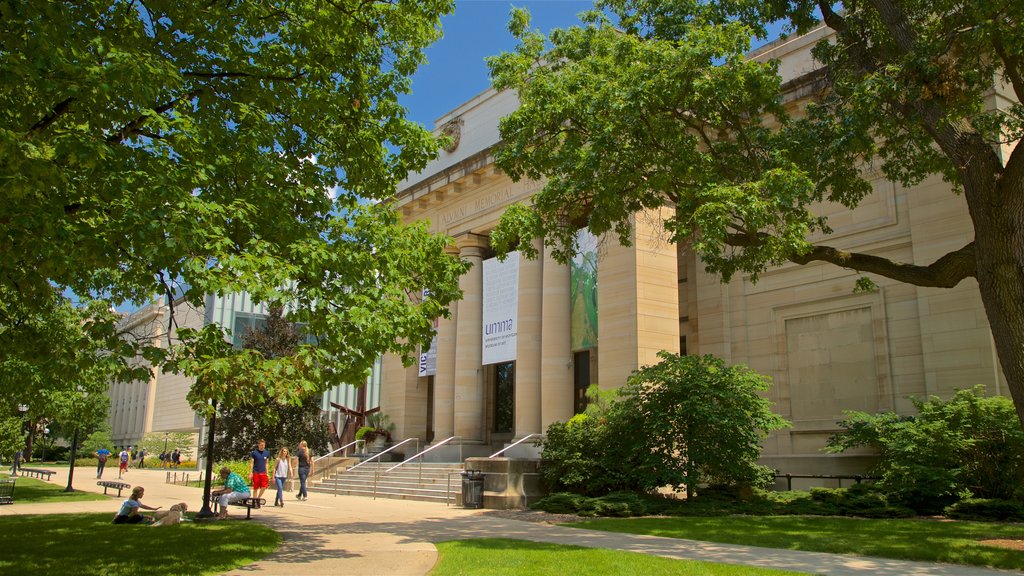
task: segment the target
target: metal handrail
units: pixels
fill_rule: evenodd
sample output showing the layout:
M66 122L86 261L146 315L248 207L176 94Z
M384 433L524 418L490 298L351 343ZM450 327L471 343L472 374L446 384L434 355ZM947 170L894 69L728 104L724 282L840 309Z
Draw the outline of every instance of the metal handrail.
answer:
M414 437L415 438L409 438L398 443L371 457L357 464L349 469L350 471L381 457L383 455L411 441L415 441L418 449L419 444L419 439Z
M433 450L442 446L455 439L461 440L462 436L452 436L421 451L407 459L384 471L385 474L389 473L398 468L418 458L420 458L425 454ZM460 462L462 459L462 445L460 442Z
M319 461L329 457L340 451L344 450L354 445L357 445L361 443L364 445L364 451L365 449L365 440L361 439L358 439L328 453L320 457L314 459L313 462L314 464Z
M543 436L543 433L531 433L510 445L495 453L488 457L488 459L494 458L502 454L508 450L514 447L528 439L535 436Z

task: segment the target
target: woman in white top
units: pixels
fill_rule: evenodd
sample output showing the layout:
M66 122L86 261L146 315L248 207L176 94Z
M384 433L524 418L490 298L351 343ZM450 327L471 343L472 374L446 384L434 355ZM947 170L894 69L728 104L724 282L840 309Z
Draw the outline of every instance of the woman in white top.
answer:
M281 448L277 456L274 468L274 476L277 488L277 493L274 505L282 507L284 506L283 492L284 484L290 474L289 452L287 448Z

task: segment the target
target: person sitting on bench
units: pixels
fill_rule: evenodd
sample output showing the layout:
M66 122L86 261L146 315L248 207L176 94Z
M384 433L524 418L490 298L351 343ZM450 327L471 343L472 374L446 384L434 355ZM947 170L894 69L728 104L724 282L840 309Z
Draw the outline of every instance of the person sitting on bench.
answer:
M144 516L140 513L140 509L151 510L158 510L162 507L151 507L141 503L141 499L144 495L144 488L140 486L136 486L132 491L131 496L123 502L119 511L113 520L113 524L134 524L146 522L152 522L152 520Z
M211 496L217 497L220 506L219 519L223 519L228 516L228 504L251 497L249 487L241 476L231 471L229 467L225 466L220 469L220 474L221 478L224 482L224 487L211 492Z

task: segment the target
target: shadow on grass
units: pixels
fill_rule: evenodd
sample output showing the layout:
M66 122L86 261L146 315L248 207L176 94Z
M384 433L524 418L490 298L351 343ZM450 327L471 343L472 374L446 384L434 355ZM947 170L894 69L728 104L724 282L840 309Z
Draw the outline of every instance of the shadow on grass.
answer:
M204 524L186 523L174 526L156 528L145 525L115 525L111 523L112 514L89 514L31 515L0 517L4 553L0 557L0 573L61 575L65 574L129 576L159 576L176 574L218 574L253 562L273 552L282 540L271 528L256 522L227 521Z
M109 499L101 494L80 491L64 492L65 486L49 483L39 480L22 476L16 479L14 496L16 504L89 501L99 501Z

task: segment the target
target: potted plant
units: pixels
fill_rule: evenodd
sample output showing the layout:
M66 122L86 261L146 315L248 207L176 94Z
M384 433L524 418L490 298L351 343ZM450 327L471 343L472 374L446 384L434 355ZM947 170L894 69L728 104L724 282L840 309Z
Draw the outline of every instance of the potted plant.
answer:
M356 431L355 436L357 440L364 440L370 452L380 452L386 447L387 443L391 441L392 433L395 429L395 425L386 414L378 411L367 416L365 425Z

